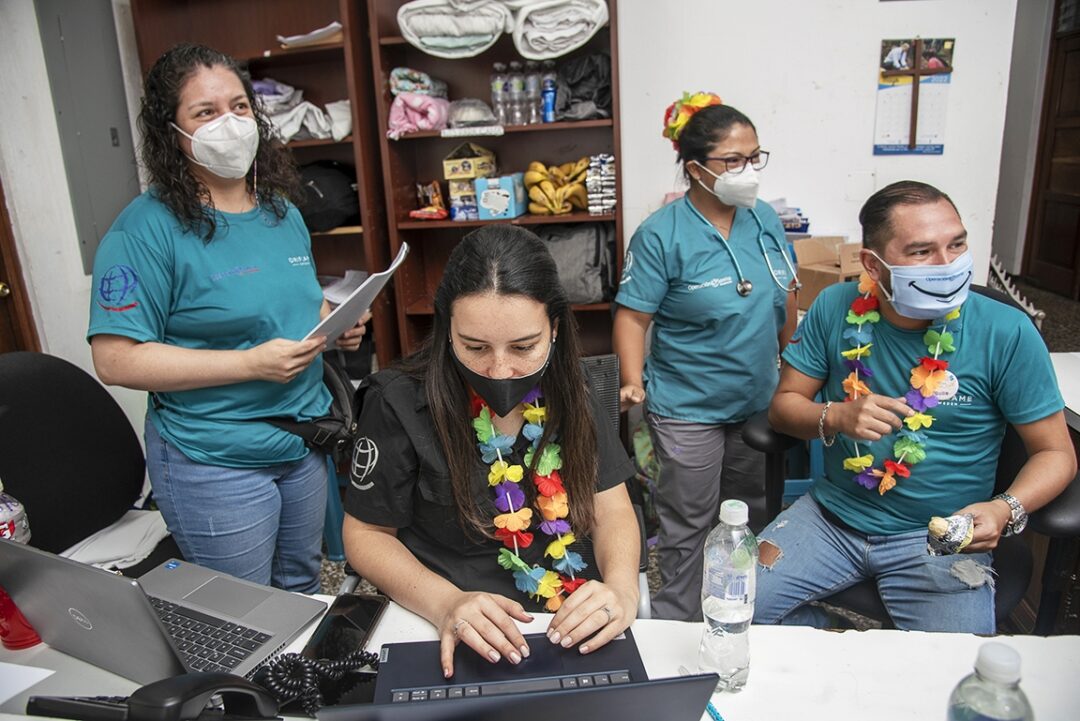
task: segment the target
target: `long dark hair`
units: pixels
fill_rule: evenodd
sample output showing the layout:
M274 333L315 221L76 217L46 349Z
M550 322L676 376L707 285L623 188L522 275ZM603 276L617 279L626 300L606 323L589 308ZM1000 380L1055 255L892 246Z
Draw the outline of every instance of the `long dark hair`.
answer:
M432 331L423 349L401 363L402 370L424 381L428 403L450 472L453 492L462 526L492 536L491 520L481 516L469 481L478 458L470 418L470 402L466 384L453 361L449 340L452 305L458 298L478 294L493 293L503 296L522 296L544 304L549 321L558 328L558 337L552 348L550 363L541 380L541 388L548 415L533 466L540 460L544 446L556 439L560 446L563 465L560 474L568 494L570 522L576 533L586 534L593 525L595 487L598 472L596 432L580 360L581 354L575 321L553 260L542 241L533 233L514 225L491 225L467 234L451 253L434 298L434 321Z
M143 100L137 122L142 136L140 156L156 195L173 213L184 230L198 234L206 241L212 240L216 229L213 201L208 188L192 171L178 141L178 134L173 126L182 88L199 68L223 67L235 73L242 83L259 130L260 140L255 162L247 175L247 186L250 192L256 192L254 173L258 173L257 202L280 220L287 214L287 201L299 199L299 180L295 164L289 152L276 137L254 91L249 77L230 56L202 45L180 44L167 51L157 60L145 79Z
M756 128L747 116L732 106L724 105L714 105L703 108L695 113L688 121L677 138L678 150L678 160L682 163L684 175L688 181L692 180L686 168L688 162L694 161L704 165L706 158L714 146L722 141L728 136L735 125L746 125L756 132Z

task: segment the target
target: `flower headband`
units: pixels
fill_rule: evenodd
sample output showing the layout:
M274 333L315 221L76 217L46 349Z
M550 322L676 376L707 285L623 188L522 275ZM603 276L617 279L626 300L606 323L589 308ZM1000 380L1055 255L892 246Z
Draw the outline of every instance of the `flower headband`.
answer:
M699 92L694 94L684 93L681 98L670 105L665 111L663 136L671 140L674 148L679 149L678 139L690 118L700 110L706 107L723 104L722 99L716 94L705 92Z

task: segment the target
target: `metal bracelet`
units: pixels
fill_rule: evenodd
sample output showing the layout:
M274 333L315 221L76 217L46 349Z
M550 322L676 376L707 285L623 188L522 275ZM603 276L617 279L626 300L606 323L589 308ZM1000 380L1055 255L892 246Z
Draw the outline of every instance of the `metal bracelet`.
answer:
M827 437L824 432L824 422L828 411L833 402L828 400L825 404L818 421L818 435L822 443L826 447L831 447L835 442L835 434Z

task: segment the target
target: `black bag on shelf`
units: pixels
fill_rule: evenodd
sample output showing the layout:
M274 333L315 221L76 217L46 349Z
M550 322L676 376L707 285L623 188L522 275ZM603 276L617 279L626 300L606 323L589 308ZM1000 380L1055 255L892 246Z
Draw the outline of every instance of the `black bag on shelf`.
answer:
M611 117L612 105L610 56L604 52L574 57L560 64L558 68L558 86L556 100L556 120L578 121L590 119Z
M304 200L298 207L305 223L310 232L324 232L343 225L347 225L359 217L359 200L357 194L356 176L355 167L332 160L321 160L301 166L300 173Z
M615 233L613 223L580 223L576 224L556 224L535 226L537 235L544 241L556 264L561 282L571 304L587 304L613 300L615 293Z

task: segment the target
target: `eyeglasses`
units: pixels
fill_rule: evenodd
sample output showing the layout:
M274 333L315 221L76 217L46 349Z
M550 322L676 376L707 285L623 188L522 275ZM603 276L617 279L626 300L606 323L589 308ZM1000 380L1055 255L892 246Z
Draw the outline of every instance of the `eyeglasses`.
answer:
M724 157L706 157L704 161L712 161L724 163L726 172L733 174L740 174L748 164L756 171L760 171L767 165L770 154L768 151L759 151L748 157L739 155Z

